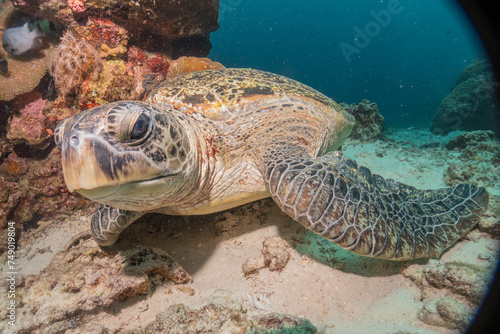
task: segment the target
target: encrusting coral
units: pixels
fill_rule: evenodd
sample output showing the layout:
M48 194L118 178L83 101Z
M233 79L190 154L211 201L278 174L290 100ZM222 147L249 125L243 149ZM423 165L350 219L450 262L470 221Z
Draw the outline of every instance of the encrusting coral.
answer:
M7 137L13 144L23 144L25 143L32 146L37 146L43 142L47 142L47 139L50 139L50 135L44 130L47 129L43 126L46 116L42 113L47 101L42 98L42 94L38 92L33 92L31 93L24 94L14 101L13 105L18 100L22 100L22 106L19 108L20 112L10 118L8 123L7 132ZM42 147L42 149L46 147L48 143Z
M116 47L112 48L110 48L107 44L103 44L101 45L101 49L100 56L103 58L115 58L121 55L124 55L127 51L125 44L121 44Z
M87 76L97 74L101 68L101 61L100 54L84 40L79 38L68 31L63 36L60 43L51 58L49 72L54 77L56 89L62 94L66 95L76 89L83 81Z

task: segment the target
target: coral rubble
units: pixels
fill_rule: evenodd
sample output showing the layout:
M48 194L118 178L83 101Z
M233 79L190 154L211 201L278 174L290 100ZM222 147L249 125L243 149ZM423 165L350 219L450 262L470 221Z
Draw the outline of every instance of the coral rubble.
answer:
M450 94L444 97L440 105L436 111L431 126L431 132L435 134L444 135L456 130L472 131L473 130L492 130L500 135L500 113L496 99L498 91L493 78L493 71L488 61L484 59L480 59L473 62L460 73Z

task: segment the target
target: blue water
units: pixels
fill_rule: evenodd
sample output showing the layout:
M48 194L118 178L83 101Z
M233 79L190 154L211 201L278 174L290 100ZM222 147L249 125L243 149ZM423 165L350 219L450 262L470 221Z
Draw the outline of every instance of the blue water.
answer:
M221 27L210 36L213 47L209 57L228 67L249 67L273 72L287 76L311 86L339 102L358 103L364 98L377 103L387 125L395 127L428 127L436 109L445 95L449 93L460 71L474 60L485 56L485 51L466 16L453 0L318 0L314 1L256 0L221 0L220 19Z

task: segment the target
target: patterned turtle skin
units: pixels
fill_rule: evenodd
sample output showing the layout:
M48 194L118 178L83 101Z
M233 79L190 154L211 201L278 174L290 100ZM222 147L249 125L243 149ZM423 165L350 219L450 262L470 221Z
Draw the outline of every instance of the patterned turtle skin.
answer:
M112 103L90 109L61 122L55 130L55 142L61 148L63 172L67 188L101 204L91 219L91 229L96 241L102 246L108 246L116 242L121 232L131 223L147 212L181 215L205 214L224 210L270 196L281 209L300 224L344 248L361 255L390 260L405 260L426 257L437 257L473 228L488 205L489 196L485 188L469 184L434 190L421 190L372 173L337 151L354 126L354 118L332 100L312 88L282 76L250 69L220 69L188 73L167 80L151 92L144 102L126 101Z

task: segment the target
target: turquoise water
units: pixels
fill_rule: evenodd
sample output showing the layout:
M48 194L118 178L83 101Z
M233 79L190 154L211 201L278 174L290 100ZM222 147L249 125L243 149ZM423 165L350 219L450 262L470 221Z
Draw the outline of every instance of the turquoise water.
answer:
M485 56L485 52L466 16L454 1L438 0L385 0L381 1L353 0L348 1L330 0L305 1L221 0L220 19L220 28L211 35L212 49L209 57L229 67L250 67L278 73L295 79L311 86L340 102L359 103L363 98L377 103L387 125L395 127L428 127L436 109L445 95L449 93L460 71L474 60Z

